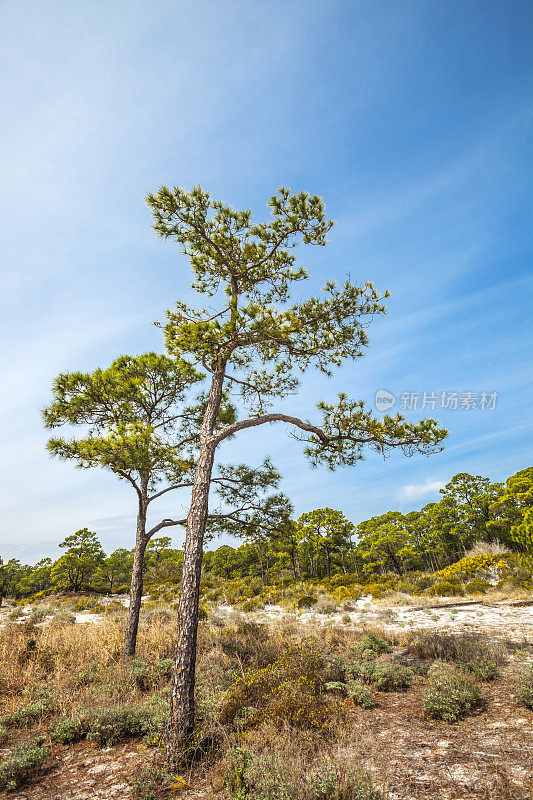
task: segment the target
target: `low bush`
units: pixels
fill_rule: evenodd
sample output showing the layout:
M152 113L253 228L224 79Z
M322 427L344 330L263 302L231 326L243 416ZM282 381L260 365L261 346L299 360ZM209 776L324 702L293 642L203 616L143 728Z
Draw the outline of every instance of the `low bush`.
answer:
M437 596L464 596L464 590L461 584L443 580L436 583L428 589L426 590L425 594L430 597Z
M467 594L486 594L487 590L491 588L491 584L487 581L481 578L477 578L469 582L465 585L465 590Z
M235 748L228 753L224 763L226 789L233 800L379 800L383 796L373 788L368 775L350 765L343 765L326 758L319 767L315 767L302 773L300 765L287 758L267 754L256 755L242 748Z
M365 708L370 708L376 705L375 695L373 690L359 681L351 681L348 686L348 697L350 697L355 705Z
M507 654L504 647L500 644L482 639L479 635L466 633L460 634L446 634L434 632L418 632L409 645L409 649L412 654L421 659L448 661L454 661L471 665L492 662L494 668L507 662ZM474 671L470 666L470 671Z
M63 717L59 718L55 723L50 732L50 736L53 741L60 742L64 744L68 744L83 740L87 735L90 729L90 714L83 712L72 718Z
M391 645L384 639L371 634L364 634L355 644L350 647L350 652L355 655L360 655L366 651L370 651L376 654L387 653L391 651Z
M300 610L312 608L317 602L317 597L309 594L305 594L298 599L296 603L296 607Z
M364 683L372 686L379 691L400 691L409 687L413 678L413 671L409 668L399 663L393 661L386 663L375 663L363 661L352 661L350 664L350 670L354 679L358 679Z
M331 701L321 692L322 685L320 677L324 666L324 660L317 654L303 648L289 648L275 662L262 669L249 670L235 680L223 697L220 712L220 719L222 723L234 722L237 716L242 724L243 709L247 725L254 725L265 719L270 719L278 728L285 722L298 729L311 729L324 733L332 713Z
M38 719L54 713L55 709L55 704L50 698L46 697L37 702L26 705L15 711L0 717L0 726L19 728L24 727L34 722Z
M51 624L58 627L73 625L76 621L75 615L63 609L56 612L50 621L50 625Z
M135 777L132 784L132 794L133 800L157 800L168 796L168 792L173 788L173 776L156 765L141 769Z
M100 745L111 746L120 741L143 736L153 732L156 727L153 714L149 709L135 706L123 706L101 710L91 721L87 735L88 739L97 741Z
M234 626L221 629L219 635L219 644L222 651L230 657L236 659L238 663L246 666L253 663L262 666L272 662L275 658L272 641L270 639L267 626L248 620L241 620Z
M429 670L429 686L424 697L424 706L430 716L450 722L455 722L468 711L478 705L480 700L480 693L478 685L472 675L446 662L436 661Z
M2 758L0 762L0 789L11 791L15 790L27 783L37 774L50 753L50 748L42 745L42 738L25 742L14 747L6 754Z
M484 681L491 681L496 679L500 674L493 659L482 657L475 661L458 662L458 665L475 676L479 680Z

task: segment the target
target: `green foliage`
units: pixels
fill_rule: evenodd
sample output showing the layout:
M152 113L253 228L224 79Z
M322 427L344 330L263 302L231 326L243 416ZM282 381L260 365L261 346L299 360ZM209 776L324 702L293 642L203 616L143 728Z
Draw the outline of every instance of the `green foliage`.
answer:
M156 766L150 766L142 769L135 778L132 785L132 794L133 800L156 800L167 796L173 785L174 777L164 769Z
M355 655L360 655L366 651L370 651L377 654L386 653L391 651L391 645L385 640L371 634L364 634L355 644L350 647L350 652Z
M530 666L524 670L520 678L518 689L518 695L520 703L527 708L533 709L533 667Z
M320 675L324 666L323 659L317 654L304 649L292 648L285 651L276 661L261 669L248 670L242 676L237 677L225 694L221 706L220 719L224 722L232 722L243 709L247 709L246 715L248 724L255 724L264 719L272 720L278 726L285 722L296 728L303 729L312 729L322 733L327 731L331 709L327 698L322 694Z
M376 705L375 695L371 688L359 681L351 681L348 685L347 693L355 705L365 708L370 708Z
M42 745L42 738L21 743L10 749L2 758L0 762L0 789L14 791L30 781L37 773L50 754L50 748Z
M46 697L36 702L27 705L11 713L0 716L0 725L7 727L21 728L29 725L39 719L54 713L56 705L50 697Z
M316 604L317 600L317 596L306 594L298 598L296 605L299 610L308 609L312 607Z
M231 798L235 800L379 800L383 796L373 788L369 776L360 770L349 765L345 767L326 758L320 767L304 773L294 764L271 755L256 755L242 748L235 748L228 753L225 762L225 775L226 787Z
M58 718L55 723L50 732L51 739L64 744L68 744L83 740L87 735L90 729L91 717L89 712L85 712L71 718L65 717Z
M458 666L473 674L479 681L491 681L496 679L500 674L495 663L492 659L483 657L473 661L458 662Z
M464 596L465 592L461 585L447 581L439 581L429 588L426 592L427 596L433 597L434 596Z
M105 555L95 533L90 532L86 527L65 538L58 546L66 549L66 553L56 561L51 570L51 583L59 588L77 592L82 588L89 585L91 579L103 561Z
M429 686L424 697L424 706L429 715L450 722L455 722L468 711L478 705L480 700L480 693L478 685L471 675L446 662L436 661L429 670Z
M103 709L91 720L87 738L95 741L102 745L111 746L126 739L140 737L152 732L156 729L153 713L147 708L135 706L122 706L113 708Z

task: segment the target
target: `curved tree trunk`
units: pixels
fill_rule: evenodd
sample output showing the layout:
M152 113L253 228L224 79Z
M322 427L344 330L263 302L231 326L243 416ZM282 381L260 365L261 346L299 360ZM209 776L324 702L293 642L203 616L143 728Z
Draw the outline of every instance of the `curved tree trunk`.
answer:
M130 589L130 600L125 635L123 655L125 661L135 656L137 634L139 621L143 588L143 574L144 556L148 540L146 533L147 504L142 497L139 501L139 510L137 520L137 529Z
M188 743L194 731L195 717L194 695L199 596L204 535L207 521L210 484L216 445L211 439L220 407L224 375L223 371L214 374L209 398L200 434L200 448L191 497L191 502L186 527L186 535L178 611L178 633L174 657L170 714L167 743L167 762L170 769L177 769L182 759L182 747Z

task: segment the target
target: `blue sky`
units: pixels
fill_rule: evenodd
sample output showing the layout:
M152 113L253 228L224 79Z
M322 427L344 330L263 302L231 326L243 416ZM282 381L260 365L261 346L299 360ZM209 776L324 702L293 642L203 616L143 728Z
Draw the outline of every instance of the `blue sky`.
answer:
M58 553L57 543L80 526L96 529L106 550L133 545L134 496L110 474L77 470L48 458L39 410L49 401L51 381L59 372L103 366L119 354L161 348L161 334L152 324L187 291L190 270L171 244L155 239L143 197L161 184L202 185L216 197L264 216L266 198L283 184L322 195L336 224L326 249L299 252L311 273L310 292L328 278L370 279L391 291L388 316L372 325L367 358L343 367L331 381L310 372L296 401L300 414L312 417L314 402L343 390L372 403L377 389L401 392L499 392L495 410L430 410L451 432L444 452L431 458L371 457L354 469L310 471L296 443L281 428L246 432L223 455L255 463L268 453L285 475L284 486L298 514L324 505L338 507L355 522L393 508L408 511L438 498L438 488L460 470L501 480L531 463L531 203L532 36L533 5L515 0L415 0L308 0L157 2L4 2L0 5L2 126L2 252L1 449L2 453L0 555L29 562ZM187 499L169 496L154 510L157 516L175 513ZM407 411L413 420L428 412Z

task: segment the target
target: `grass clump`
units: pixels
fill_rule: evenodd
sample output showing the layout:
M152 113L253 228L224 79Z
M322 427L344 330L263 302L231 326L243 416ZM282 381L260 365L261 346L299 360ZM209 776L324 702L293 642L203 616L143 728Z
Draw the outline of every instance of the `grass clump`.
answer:
M521 676L518 689L518 695L520 703L527 708L533 709L533 667L530 666Z
M42 738L25 742L12 748L0 761L0 789L11 791L15 790L27 783L36 775L50 753L50 748L42 745Z
M478 685L472 675L457 668L451 664L444 662L436 661L429 670L429 686L424 697L424 706L430 716L454 723L468 711L478 705L480 700L480 693Z

